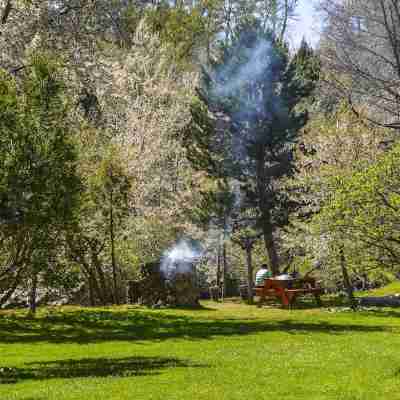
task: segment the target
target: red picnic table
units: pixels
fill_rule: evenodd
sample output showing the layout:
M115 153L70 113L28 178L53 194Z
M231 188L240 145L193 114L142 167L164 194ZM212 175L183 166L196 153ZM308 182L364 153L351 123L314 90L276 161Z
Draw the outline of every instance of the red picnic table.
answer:
M319 306L321 304L320 295L324 293L322 287L317 287L315 278L291 279L282 279L276 278L271 278L265 279L263 286L257 286L255 289L256 295L260 297L259 306L264 302L266 297L274 297L279 299L283 306L289 307L293 306L297 297L302 295L311 294L314 296L317 303Z

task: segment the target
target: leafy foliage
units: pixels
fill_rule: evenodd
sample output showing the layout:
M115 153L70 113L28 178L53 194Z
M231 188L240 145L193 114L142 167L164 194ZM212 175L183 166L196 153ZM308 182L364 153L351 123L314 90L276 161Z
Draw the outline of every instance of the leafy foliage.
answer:
M399 238L398 234L399 218L399 173L398 168L400 153L399 145L383 156L374 164L354 174L334 177L332 184L335 189L329 203L323 208L319 217L321 227L332 235L341 235L351 244L352 250L349 254L354 254L358 259L356 250L361 251L364 259L368 260L376 265L385 265L390 268L398 268L399 260Z
M69 225L73 224L76 217L75 212L79 203L80 180L77 171L77 153L72 131L65 119L69 107L63 92L64 84L59 75L59 66L50 58L43 55L32 57L31 67L19 86L15 80L2 71L1 80L0 122L1 136L0 178L2 258L6 271L10 272L15 281L19 282L22 274L37 273L57 264L56 260L62 241L63 234ZM9 280L10 276L4 275Z

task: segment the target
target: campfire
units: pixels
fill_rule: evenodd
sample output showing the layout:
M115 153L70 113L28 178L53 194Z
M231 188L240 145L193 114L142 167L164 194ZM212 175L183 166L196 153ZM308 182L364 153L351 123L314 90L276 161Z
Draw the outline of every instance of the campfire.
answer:
M165 253L160 262L156 262L144 264L141 268L142 280L129 282L128 291L131 302L137 302L150 306L184 306L195 307L199 305L200 292L197 283L196 264L201 254L199 249L192 242L186 241L181 241Z

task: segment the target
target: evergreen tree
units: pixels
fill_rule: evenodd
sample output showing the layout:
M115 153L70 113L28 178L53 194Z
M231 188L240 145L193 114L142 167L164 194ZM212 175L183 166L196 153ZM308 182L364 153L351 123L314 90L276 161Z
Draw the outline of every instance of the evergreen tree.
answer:
M80 182L76 169L77 156L73 140L73 135L66 119L68 105L64 93L64 85L59 73L59 67L51 58L44 56L34 56L31 61L30 69L20 83L18 91L15 79L4 73L0 75L0 155L0 189L1 217L0 232L2 239L2 261L6 268L4 278L14 277L15 284L11 285L11 289L15 289L21 282L23 277L31 277L31 312L35 311L36 290L39 277L54 261L67 225L73 223L79 199ZM6 298L13 293L7 291ZM0 303L8 299L2 298Z
M263 233L267 253L274 273L278 273L279 265L275 236L276 229L285 225L292 205L286 193L279 188L279 180L293 172L292 151L299 131L307 121L307 110L301 106L304 99L311 94L318 76L318 65L311 49L304 41L294 57L290 59L287 47L273 36L256 27L248 27L238 33L231 45L223 49L222 57L205 75L203 90L201 97L216 120L215 126L218 126L218 120L230 120L222 130L225 137L221 139L221 131L214 129L214 138L211 129L198 129L209 125L204 113L193 113L195 129L193 138L198 155L204 161L208 152L212 154L209 158L209 164L216 175L228 176L241 182L245 203L258 209L258 224ZM217 165L213 160L220 160L224 160ZM206 139L200 135L204 130Z

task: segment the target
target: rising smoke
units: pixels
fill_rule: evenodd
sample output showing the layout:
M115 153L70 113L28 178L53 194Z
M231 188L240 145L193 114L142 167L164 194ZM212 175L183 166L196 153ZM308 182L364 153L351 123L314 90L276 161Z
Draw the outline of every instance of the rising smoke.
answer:
M263 77L270 68L272 60L272 55L273 49L270 42L266 41L265 39L261 39L251 46L244 49L240 55L233 52L230 58L214 72L214 76L216 85L214 93L222 98L226 97L237 96L238 92L246 85L253 81L258 80ZM249 101L255 109L260 105L261 96L253 95ZM245 60L244 64L237 66L242 61L240 59Z
M255 32L243 33L241 38L228 53L223 63L215 68L210 74L212 81L210 93L215 103L224 109L228 106L232 126L231 153L226 155L243 168L248 168L249 159L248 148L264 138L259 137L266 134L265 130L261 132L257 127L260 122L264 122L283 115L284 109L279 91L279 84L282 59L271 40L261 37Z
M271 41L260 37L254 32L244 37L243 41L239 40L226 56L224 62L209 73L212 83L208 94L218 109L222 104L235 105L235 112L230 112L231 122L231 137L223 144L228 165L236 164L240 169L242 174L253 169L252 161L249 155L249 147L257 142L259 132L255 128L258 122L279 113L282 109L279 95L275 93L277 77L275 72L280 70L279 66L281 61ZM167 280L177 273L193 273L194 263L207 254L205 250L214 247L219 243L221 237L227 238L232 230L232 215L227 215L225 219L224 233L221 228L212 223L204 241L204 249L189 240L181 240L174 246L164 253L161 262L161 270ZM232 177L229 184L234 197L231 214L240 208L242 200L239 181Z
M182 239L173 246L164 252L161 261L160 270L166 279L172 279L177 273L184 274L194 273L195 269L195 263L199 261L205 251L198 242L188 239Z

